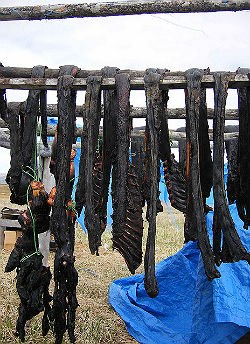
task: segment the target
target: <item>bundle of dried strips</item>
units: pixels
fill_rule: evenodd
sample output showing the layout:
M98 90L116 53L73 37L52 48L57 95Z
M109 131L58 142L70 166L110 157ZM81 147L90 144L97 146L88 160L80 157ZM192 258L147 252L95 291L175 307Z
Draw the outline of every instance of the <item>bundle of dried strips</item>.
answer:
M17 280L16 285L19 297L21 302L18 309L18 316L15 335L20 338L21 341L25 341L25 328L26 322L44 310L42 325L42 332L45 336L49 329L49 323L51 319L51 308L49 303L52 299L49 293L49 286L52 275L49 268L43 266L42 261L43 257L38 250L38 234L49 230L49 219L50 207L47 203L48 196L41 182L31 181L30 188L28 195L28 208L17 218L21 226L22 236L18 238L14 248L11 253L4 272L9 272L17 269Z

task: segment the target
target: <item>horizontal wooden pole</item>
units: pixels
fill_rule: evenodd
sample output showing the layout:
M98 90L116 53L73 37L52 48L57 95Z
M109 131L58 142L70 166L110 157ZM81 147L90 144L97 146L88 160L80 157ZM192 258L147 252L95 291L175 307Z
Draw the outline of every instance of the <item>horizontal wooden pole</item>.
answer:
M0 89L12 89L27 90L34 89L57 90L57 83L58 79L53 78L49 79L43 78L0 78ZM185 76L167 76L166 74L160 83L160 89L182 89L186 88L186 80ZM229 87L234 88L250 86L250 81L247 75L234 73L230 72L229 75ZM144 90L144 81L143 77L134 77L130 79L130 84L131 90ZM72 88L75 90L86 90L86 78L75 78L73 82ZM202 82L203 87L209 88L213 88L214 84L214 79L213 74L203 75ZM115 78L103 78L102 83L102 89L114 89L115 85Z
M168 118L171 119L185 119L186 117L186 109L184 108L169 108L168 111ZM146 111L147 111L145 107L137 107L131 106L130 115L130 117L135 118L146 118ZM47 107L47 113L48 117L58 117L58 115L57 104L48 104ZM238 110L236 109L227 109L225 115L226 119L238 119ZM85 110L84 104L83 106L78 105L77 107L76 105L76 117L82 117ZM207 109L208 113L208 117L209 119L213 119L214 113L214 109L210 108ZM17 106L17 102L9 102L8 104L8 108L16 107ZM7 126L5 122L4 121L0 119L0 129L2 126L2 128ZM103 116L103 106L102 108L102 118ZM25 104L25 102L22 103Z
M139 0L128 1L107 2L99 3L66 4L45 5L41 6L8 7L0 7L0 21L21 20L32 20L55 19L75 18L94 17L101 17L127 15L162 13L179 13L202 12L231 11L235 11L250 10L250 1L246 0L162 0Z
M0 66L0 77L5 78L31 78L32 68L22 67L11 67L5 66L7 67ZM102 70L86 70L79 68L75 76L75 77L80 78L86 78L92 75L98 76L102 76ZM132 77L143 77L145 73L145 70L139 70L123 69L121 70L116 67L112 67L117 69L117 72L122 73L128 73ZM58 78L59 74L59 69L45 68L44 78ZM184 76L184 72L178 71L171 72L167 69L158 69L160 73L176 76L181 75L179 76Z

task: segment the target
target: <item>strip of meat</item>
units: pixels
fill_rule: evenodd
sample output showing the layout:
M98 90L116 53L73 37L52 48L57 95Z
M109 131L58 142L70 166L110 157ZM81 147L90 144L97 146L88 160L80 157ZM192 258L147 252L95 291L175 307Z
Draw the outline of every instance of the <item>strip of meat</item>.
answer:
M168 95L168 91L161 91L162 102L160 108L159 114L161 121L161 125L159 137L159 149L160 159L162 160L164 169L164 178L165 182L169 195L169 199L172 206L176 209L185 213L186 209L186 191L185 180L183 171L182 167L175 159L173 154L171 154L171 148L169 134L167 109Z
M250 150L250 88L248 87L238 88L238 100L239 122L239 159L238 163L239 179L239 189L238 194L236 198L236 203L239 216L244 223L244 228L248 229L248 227L250 224L250 162L249 158ZM246 74L250 75L250 69L243 68L239 68L236 73L240 74L246 73Z
M161 93L159 89L160 75L156 72L147 70L144 78L147 112L147 123L150 145L150 163L149 167L150 175L150 200L147 212L148 216L147 218L149 223L148 234L144 259L145 274L144 281L145 289L150 297L156 297L158 294L158 287L155 272L155 243L156 227L157 205L157 200L159 192L159 183L158 179L159 169L159 149L158 145L159 139L159 131L161 123L161 119L159 115L159 111L161 104Z
M206 200L210 195L211 190L213 183L213 169L212 158L209 139L208 130L209 126L208 125L207 115L206 94L206 89L201 86L200 92L200 96L199 119L199 131L198 135L199 145L199 155L200 173L200 177L201 187L204 209L206 209Z
M186 126L186 151L187 155L186 160L187 199L186 215L185 222L185 239L192 240L197 237L204 264L205 272L209 280L220 277L220 274L215 267L214 255L209 240L206 227L204 210L200 178L199 151L198 139L199 127L199 117L200 99L201 81L204 71L197 69L191 69L186 71L187 84L186 95L186 109L187 113Z
M113 228L112 232L113 236L112 240L113 242L113 248L118 250L124 258L130 272L134 274L136 269L139 267L142 262L142 242L143 230L142 207L142 201L141 190L139 185L137 181L137 175L134 166L130 164L128 168L127 183L126 216L123 222L118 225L116 222L116 209L114 206L113 224ZM119 198L119 190L118 193Z
M41 136L43 144L46 147L48 147L47 138L47 91L43 90L44 91L40 91L40 106L41 124L42 129L41 132Z
M81 212L84 205L85 207L85 216L84 220L88 233L88 237L90 252L98 255L98 248L100 245L101 239L100 239L102 231L101 229L100 212L95 212L93 171L95 160L96 152L98 144L99 127L101 118L101 77L91 76L87 78L87 88L85 98L85 116L83 119L83 131L81 139L82 148L81 152L79 172L79 177L76 192L76 208L79 215Z
M21 145L22 146L21 130L21 126L19 122L20 104L12 107L8 110L9 114L10 143L11 147L10 148L11 161L10 162L10 168L8 172L6 177L6 181L9 186L11 192L10 199L11 203L21 204L25 204L27 197L26 195L28 186L32 178L28 174L24 174L22 170L23 161Z
M238 138L236 138L225 141L225 145L227 154L228 167L227 188L227 195L229 203L229 204L233 204L236 199L238 194L239 194L239 183L238 162Z
M23 160L24 166L29 166L33 168L35 162L36 156L35 158L36 140L37 118L39 114L39 104L40 90L30 90L28 95L25 114L24 123L24 128L22 142L22 150ZM38 78L43 78L45 71L46 66L35 66L32 70L31 77Z
M77 307L76 293L77 279L77 272L74 266L73 246L72 239L74 235L75 226L69 225L69 217L67 207L71 195L70 176L70 158L72 146L74 139L74 133L75 115L72 111L72 106L75 100L75 92L72 92L73 76L69 75L63 75L58 78L58 125L57 152L55 169L56 185L56 192L54 204L52 209L51 224L51 229L58 247L56 252L54 266L54 275L55 285L53 299L53 308L54 330L57 344L62 343L64 333L67 328L71 342L75 342L74 325L75 312ZM71 321L68 319L74 319Z
M4 271L9 272L17 268L17 280L16 287L21 301L18 310L18 318L16 324L16 331L15 335L19 337L21 341L25 341L25 328L26 322L39 313L44 310L43 321L43 333L46 334L48 332L51 313L51 308L49 303L52 299L49 293L49 285L51 278L51 274L49 268L44 267L42 263L43 256L38 252L38 234L48 230L49 226L49 219L50 207L47 203L48 196L41 182L36 182L32 181L28 197L28 209L23 212L18 218L19 223L21 224L22 236L18 238L14 248L11 253Z
M116 144L115 132L116 122L116 117L118 110L117 94L116 89L112 90L103 90L103 104L104 108L103 125L103 146L102 159L103 181L103 191L101 213L102 222L106 225L107 219L107 208L111 170L113 163L116 150L115 144ZM119 69L115 67L104 67L102 70L102 76L105 78L114 78L117 73Z
M225 108L227 95L228 81L227 73L214 73L215 84L214 95L215 109L215 113L213 127L213 140L214 144L213 151L213 159L214 163L213 174L214 206L214 214L215 218L213 227L214 229L214 249L217 263L224 262L230 262L242 260L246 260L250 263L250 255L244 247L235 228L234 223L228 208L226 198L224 184L224 138L225 116ZM223 234L223 243L222 250L220 253L220 248L219 241L221 237L220 231L222 230Z
M135 271L142 262L142 237L143 233L142 204L141 191L137 179L134 167L129 162L129 151L130 139L129 135L130 129L130 121L129 116L130 106L129 102L130 90L129 74L123 73L115 76L119 110L117 114L116 132L117 148L117 154L114 161L112 176L112 189L113 211L113 219L112 234L113 248L118 250L122 255L131 273L135 273Z
M136 173L138 177L138 183L141 188L142 188L144 175L145 175L144 165L143 162L145 157L144 150L144 139L142 136L138 136L138 137L135 136L131 138L131 145L132 159L132 163L135 168Z

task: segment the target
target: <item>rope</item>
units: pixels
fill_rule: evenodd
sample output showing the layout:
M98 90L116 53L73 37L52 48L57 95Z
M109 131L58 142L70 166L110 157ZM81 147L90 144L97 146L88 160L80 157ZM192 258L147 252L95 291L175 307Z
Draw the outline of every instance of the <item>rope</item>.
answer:
M38 244L36 238L36 228L35 221L31 208L30 208L28 196L30 188L30 183L27 189L26 196L27 207L30 213L32 221L32 225L34 244L35 250L36 251L31 254L25 256L19 261L23 262L28 259L32 257L34 254L39 255L41 254L38 249ZM37 160L38 156L37 151L37 143L35 144L34 153L34 166L33 170L30 166L26 166L26 168L32 171L33 175L32 176L29 172L25 171L29 176L33 178L34 181L39 181L40 173L40 158L41 160L40 151L40 143L39 146L39 168L38 170ZM37 131L38 124L36 118L36 133ZM40 137L41 135L41 127L40 129Z

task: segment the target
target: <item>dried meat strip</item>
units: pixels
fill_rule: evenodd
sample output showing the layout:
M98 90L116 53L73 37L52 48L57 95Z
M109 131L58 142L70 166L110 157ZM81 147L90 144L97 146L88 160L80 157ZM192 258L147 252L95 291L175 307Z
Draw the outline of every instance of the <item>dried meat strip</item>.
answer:
M159 156L163 163L164 171L164 178L165 182L168 192L171 205L176 209L184 213L185 213L186 209L186 190L185 179L183 169L181 165L176 161L174 156L171 152L171 148L170 141L168 125L167 102L168 102L168 91L164 90L161 93L161 102L159 114L161 122L160 130L159 135Z
M20 104L17 104L8 109L9 117L10 141L10 156L11 154L10 168L8 172L6 177L6 181L9 186L11 194L10 197L10 202L22 205L27 203L27 189L30 182L32 178L29 174L23 172L23 167L22 144L22 130L20 120Z
M112 166L115 158L116 146L116 135L115 131L116 123L116 118L118 110L118 106L117 95L116 89L112 90L103 90L103 104L104 108L103 125L103 146L102 159L103 181L101 215L102 222L106 225L107 221L107 206L108 200L110 179ZM115 67L104 67L102 70L102 74L103 78L114 78L117 73L119 69Z
M225 145L227 154L228 167L227 188L227 196L229 204L233 204L236 199L237 199L237 195L239 194L239 181L238 160L238 150L239 152L238 143L238 138L236 138L225 141Z
M58 125L57 148L57 153L55 170L56 184L56 191L54 203L52 210L51 223L51 229L58 247L55 255L54 270L54 277L55 285L53 297L53 307L54 331L57 344L62 343L64 332L68 330L69 337L72 344L76 339L74 334L75 320L75 313L78 305L76 295L76 288L78 281L78 275L74 265L75 258L73 254L74 244L74 234L75 228L68 211L68 205L70 201L71 194L70 175L70 160L72 145L74 140L75 124L75 115L72 111L72 105L75 101L75 95L72 88L74 77L71 75L63 75L58 77Z
M206 200L210 195L213 183L213 168L212 157L209 139L208 130L209 129L207 116L206 93L206 89L201 87L200 92L200 96L199 119L199 131L198 135L199 145L199 154L200 174L200 178L202 195L204 208L206 212Z
M23 162L25 167L29 166L33 168L36 158L34 152L35 147L36 149L37 122L37 120L40 112L39 103L40 94L41 90L30 90L28 96L26 106L25 116L24 121L24 125L22 143L22 148ZM32 70L31 77L38 78L43 78L45 72L46 66L35 66Z
M142 199L141 192L134 166L130 164L129 160L130 132L130 121L129 116L130 106L129 102L130 90L129 74L123 73L115 76L117 94L118 100L119 110L117 114L116 133L116 140L117 154L114 160L112 179L113 220L112 233L113 248L118 250L122 255L131 273L135 273L135 271L142 262L142 239L143 231L142 208Z
M49 329L49 323L51 319L51 308L49 303L52 299L49 293L49 285L51 278L51 274L49 268L43 266L42 261L43 257L38 250L38 234L48 230L49 226L49 219L50 207L47 203L48 196L44 189L43 183L32 181L30 186L28 198L28 209L18 216L18 220L21 226L22 236L18 238L14 248L11 253L4 271L9 272L17 269L16 287L21 301L18 310L18 318L16 324L16 330L15 334L21 341L25 341L25 328L26 322L44 310L42 324L42 331L45 336Z
M214 251L218 265L221 261L226 262L232 262L242 260L246 260L250 263L250 254L247 252L242 243L237 232L227 204L224 185L224 138L225 116L225 108L227 95L228 81L228 77L226 73L214 73L215 84L214 93L215 111L213 127L214 129L213 140L214 144L213 151L213 160L214 164L213 173L214 208L214 214L213 229L214 233L213 237L214 245ZM223 235L222 251L221 248L221 230Z
M161 123L161 119L159 114L161 105L161 93L159 88L160 74L151 70L147 70L144 78L147 112L147 120L148 134L150 145L149 173L150 179L150 199L147 208L147 219L149 223L147 241L146 246L146 250L144 258L144 266L145 270L144 285L147 292L150 297L156 297L158 294L158 287L155 272L155 245L156 227L157 205L157 201L159 193L159 183L158 179L159 171L159 132Z
M239 216L244 223L244 228L248 229L248 227L250 224L250 163L249 159L250 153L250 87L243 87L238 89L238 101L239 123L239 155L238 159L239 183L239 187L238 194L236 198L236 204ZM248 74L250 77L250 69L243 68L239 68L237 71L238 74Z
M220 277L220 274L215 267L214 255L210 244L206 227L203 201L200 178L199 151L199 142L198 138L199 128L199 118L200 100L201 82L204 71L197 69L191 69L186 71L187 84L186 95L186 109L187 113L186 126L186 170L187 192L187 202L185 224L185 240L194 240L198 237L198 242L201 252L204 264L205 272L209 280Z
M98 254L98 248L101 244L101 235L102 231L101 227L100 212L95 210L94 189L94 177L93 172L98 143L99 128L101 117L101 77L93 76L89 76L87 79L87 88L85 98L85 111L83 121L83 131L81 141L81 152L79 172L79 177L76 192L76 208L79 215L81 212L84 205L85 207L85 219L84 219L88 234L89 247L92 254Z

